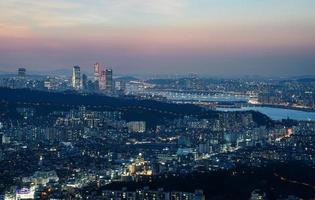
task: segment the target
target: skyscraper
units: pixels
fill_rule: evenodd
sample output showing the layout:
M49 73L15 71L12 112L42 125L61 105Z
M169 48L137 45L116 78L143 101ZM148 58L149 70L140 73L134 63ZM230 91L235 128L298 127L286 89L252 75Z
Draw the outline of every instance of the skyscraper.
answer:
M100 82L101 74L100 64L99 63L95 63L94 66L94 79L95 83L96 81Z
M81 81L80 68L79 66L75 66L73 67L72 78L72 86L75 90L79 90L81 87Z
M114 87L113 78L113 73L112 69L106 69L106 90L108 91L112 91Z
M82 88L83 90L87 90L88 87L87 86L88 82L86 73L85 75L84 73L82 76Z
M101 71L101 75L99 83L99 89L103 91L104 90L106 89L106 70L105 69Z

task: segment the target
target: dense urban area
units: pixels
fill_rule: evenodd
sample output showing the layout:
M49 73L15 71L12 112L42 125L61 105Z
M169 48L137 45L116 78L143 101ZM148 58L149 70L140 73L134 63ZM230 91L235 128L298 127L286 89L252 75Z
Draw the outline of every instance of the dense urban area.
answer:
M196 74L166 78L139 78L131 76L115 76L110 68L101 69L101 65L96 63L89 73L83 74L79 66L74 66L71 74L45 76L28 74L26 68L19 68L16 74L0 75L0 199L93 199L134 200L138 199L157 200L248 199L315 199L315 78L270 78L250 77L237 79L200 77ZM299 114L291 116L271 116L258 109L274 109L281 113L288 109Z

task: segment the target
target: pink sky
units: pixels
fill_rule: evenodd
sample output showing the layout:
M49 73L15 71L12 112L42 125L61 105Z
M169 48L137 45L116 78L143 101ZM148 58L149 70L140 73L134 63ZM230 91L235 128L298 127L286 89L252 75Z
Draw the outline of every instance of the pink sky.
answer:
M89 6L82 1L74 3L70 1L55 1L23 3L16 0L21 4L0 3L0 53L0 71L13 71L20 66L28 67L33 70L69 68L76 63L87 69L92 66L94 62L106 63L115 67L119 73L130 73L139 69L149 72L174 73L178 71L197 71L211 74L215 73L222 74L226 71L236 73L261 73L272 74L273 70L290 74L299 73L302 66L306 73L314 73L315 30L315 15L310 12L309 1L303 0L298 4L291 0L282 5L269 0L262 4L254 3L247 5L236 4L235 0L230 3L219 3L213 0L207 1L199 0L205 7L197 6L188 0L182 1L164 1L164 5L137 0L130 0L125 3L114 3L114 1L95 1L95 5ZM270 71L260 70L265 65ZM267 9L261 12L260 7Z

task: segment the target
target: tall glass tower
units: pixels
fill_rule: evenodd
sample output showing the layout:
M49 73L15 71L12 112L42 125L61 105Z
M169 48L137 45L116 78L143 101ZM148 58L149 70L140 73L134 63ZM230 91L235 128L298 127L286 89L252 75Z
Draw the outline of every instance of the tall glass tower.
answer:
M108 91L112 91L114 86L113 81L113 73L112 69L106 69L106 90Z
M81 81L80 68L79 66L75 66L73 67L72 78L72 87L76 90L80 90L81 86Z

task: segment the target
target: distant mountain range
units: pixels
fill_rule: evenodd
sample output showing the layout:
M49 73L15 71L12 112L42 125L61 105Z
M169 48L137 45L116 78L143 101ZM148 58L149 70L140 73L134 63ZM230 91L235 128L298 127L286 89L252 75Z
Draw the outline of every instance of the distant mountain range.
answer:
M140 80L132 76L121 76L116 78L115 79L115 80L126 81L126 82L131 81L135 81Z
M205 76L201 75L198 77L202 78L229 79L240 79L238 78L245 79L266 80L270 79L277 80L294 80L307 79L305 80L315 79L315 75L288 76L269 76L251 75L247 75L235 77L225 76ZM148 80L157 79L171 79L188 78L190 74L182 75L169 75L171 74L166 75L146 74L148 75L132 74L124 74L118 73L118 74L114 72L115 80L133 81L141 79L150 79ZM30 70L28 68L26 72L28 76L29 75L52 76L71 76L72 74L72 68L60 68L62 69L50 70ZM17 74L17 68L16 71L1 71L0 69L0 77L6 76L7 77L13 76ZM89 76L93 76L93 73L92 68L89 72L83 68L82 67L81 72L82 74L86 74Z

